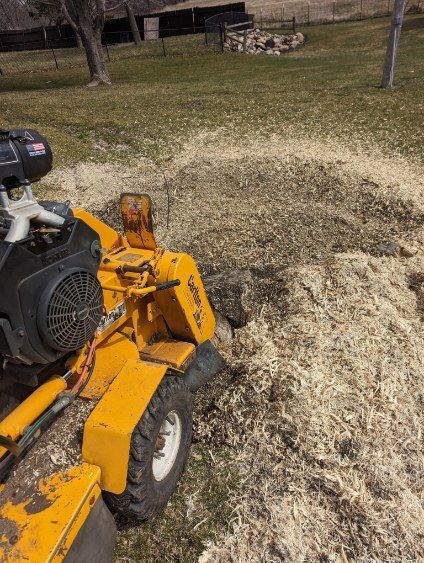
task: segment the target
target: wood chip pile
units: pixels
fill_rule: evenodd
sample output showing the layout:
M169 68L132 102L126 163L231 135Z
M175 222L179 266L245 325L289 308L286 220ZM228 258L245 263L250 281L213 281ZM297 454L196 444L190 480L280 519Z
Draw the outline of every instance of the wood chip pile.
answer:
M265 53L272 56L279 56L297 48L305 42L304 35L300 32L288 35L274 34L256 28L254 29L243 31L228 30L225 35L224 48L230 51L244 52L250 54L256 55Z

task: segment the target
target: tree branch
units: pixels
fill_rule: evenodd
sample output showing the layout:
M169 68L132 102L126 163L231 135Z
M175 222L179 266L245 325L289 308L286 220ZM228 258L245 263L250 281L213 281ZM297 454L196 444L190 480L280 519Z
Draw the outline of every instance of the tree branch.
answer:
M53 2L55 1L42 0L37 0L37 3L44 5L51 6L56 8L60 8L61 1Z
M65 18L74 31L75 33L79 33L78 26L69 13L69 12L64 1L65 0L59 0L60 8Z
M124 0L120 2L114 6L109 8L107 8L106 7L105 12L108 12L113 11L119 8L124 5L128 2L128 0Z

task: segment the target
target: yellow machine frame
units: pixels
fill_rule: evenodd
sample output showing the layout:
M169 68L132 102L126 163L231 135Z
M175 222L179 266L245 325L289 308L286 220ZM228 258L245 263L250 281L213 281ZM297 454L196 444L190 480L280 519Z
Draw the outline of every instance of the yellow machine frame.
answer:
M81 398L99 400L85 423L82 447L83 464L63 474L56 474L40 481L36 493L48 498L47 506L29 517L25 507L32 499L16 505L10 498L4 498L0 484L0 557L2 561L62 561L102 490L121 494L126 484L131 435L166 372L183 373L196 354L196 347L214 337L215 319L194 260L186 254L167 252L156 244L151 221L150 200L147 196L124 194L121 200L124 229L124 236L83 210L74 208L74 216L84 221L99 234L102 250L98 278L103 288L105 309L103 319L97 333L96 362L89 382L81 394ZM37 389L16 409L0 423L0 434L14 442L80 375L87 351L86 347L67 360L73 375L67 380L58 375L51 378ZM17 537L12 538L1 529L4 522L17 531ZM6 447L0 447L0 457L8 453Z

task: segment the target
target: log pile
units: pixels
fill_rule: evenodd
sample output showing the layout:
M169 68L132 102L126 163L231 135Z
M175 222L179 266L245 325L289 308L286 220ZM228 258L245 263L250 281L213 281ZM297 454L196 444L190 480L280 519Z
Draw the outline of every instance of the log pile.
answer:
M239 31L227 29L225 34L224 43L224 49L231 51L242 52L256 55L264 53L268 55L277 56L295 49L302 45L305 41L304 35L300 32L288 35L274 34L256 28L243 31Z

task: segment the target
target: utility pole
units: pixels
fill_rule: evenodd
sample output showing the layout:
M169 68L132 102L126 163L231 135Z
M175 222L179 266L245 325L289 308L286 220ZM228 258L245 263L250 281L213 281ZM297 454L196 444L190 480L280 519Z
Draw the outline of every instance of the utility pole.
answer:
M383 88L392 87L396 55L402 24L405 0L395 0L392 16L391 27L387 48L383 72L380 87Z
M142 40L140 34L136 21L134 14L129 2L126 2L125 5L126 11L130 26L134 41L137 45L141 44Z

